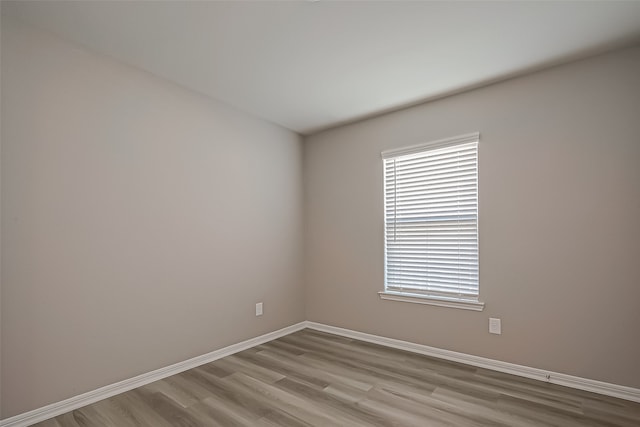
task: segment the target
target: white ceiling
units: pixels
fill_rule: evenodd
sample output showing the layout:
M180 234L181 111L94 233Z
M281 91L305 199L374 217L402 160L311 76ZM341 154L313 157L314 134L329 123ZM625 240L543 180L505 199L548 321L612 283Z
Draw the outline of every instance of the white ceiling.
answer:
M484 1L462 2L336 2L328 1L184 2L122 2L2 1L2 13L54 32L69 40L151 72L253 114L304 134L485 84L547 66L636 42L640 36L640 2L490 2Z

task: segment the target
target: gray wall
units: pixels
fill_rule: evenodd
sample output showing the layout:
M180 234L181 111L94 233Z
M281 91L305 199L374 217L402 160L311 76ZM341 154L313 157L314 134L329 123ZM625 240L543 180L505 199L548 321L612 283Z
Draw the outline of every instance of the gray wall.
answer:
M305 141L304 160L305 192L306 307L308 320L452 350L623 385L640 387L640 343L638 332L640 320L640 47L570 64L311 136ZM470 132L480 131L479 169L480 292L486 311L477 312L381 300L376 293L383 289L383 209L381 151ZM502 318L502 336L488 335L488 317Z
M2 275L1 270L2 261L1 248L1 242L0 244L0 419L3 419L2 412L2 344L1 334L2 324L2 290L1 279ZM2 162L1 157L2 148L1 150L2 132L2 116L1 112L2 108L0 104L0 243L1 241L1 223L2 213L1 204L2 206L1 197L1 182L2 170L1 166ZM1 25L0 28L0 82L2 77L2 63L1 46L2 36ZM1 100L2 96L2 86L0 83L0 100Z
M304 320L302 274L302 149L300 137L287 130L240 114L153 76L70 45L13 22L2 21L2 357L3 417L8 417ZM254 303L264 301L265 316L254 317Z

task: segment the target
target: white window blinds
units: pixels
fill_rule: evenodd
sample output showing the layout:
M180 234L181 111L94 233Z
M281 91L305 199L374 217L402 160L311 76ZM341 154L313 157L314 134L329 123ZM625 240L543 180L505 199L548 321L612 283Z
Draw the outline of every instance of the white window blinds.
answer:
M475 133L408 148L383 152L384 166L385 234L385 291L441 299L468 300L477 301L479 292L478 255L478 202L477 155L479 134Z

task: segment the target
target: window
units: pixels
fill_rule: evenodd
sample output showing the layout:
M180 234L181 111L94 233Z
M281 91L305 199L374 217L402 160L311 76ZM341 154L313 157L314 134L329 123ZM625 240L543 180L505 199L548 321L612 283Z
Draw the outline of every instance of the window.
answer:
M484 304L479 301L478 240L478 150L479 134L475 133L410 147L383 152L384 179L385 257L385 291L380 293L380 298L477 310L482 310Z

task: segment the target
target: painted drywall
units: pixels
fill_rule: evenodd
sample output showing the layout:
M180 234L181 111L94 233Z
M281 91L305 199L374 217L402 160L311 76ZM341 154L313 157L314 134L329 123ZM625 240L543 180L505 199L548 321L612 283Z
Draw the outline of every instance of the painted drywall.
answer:
M304 159L305 196L306 310L308 320L446 349L628 386L640 387L640 341L637 334L640 323L640 119L640 48L632 48L576 62L311 136L305 140ZM383 208L381 151L468 133L480 131L479 173L480 294L487 307L481 312L380 300L377 292L383 289ZM502 336L488 334L488 317L502 318Z
M5 418L229 345L304 320L302 277L302 142L297 134L237 112L149 74L92 53L10 20L2 21L2 366L3 414ZM256 302L264 301L264 316L254 317Z
M1 248L1 242L0 244L0 419L4 418L3 417L2 412L2 341L1 337L2 313L2 292L1 279L2 275L1 270L2 261ZM2 238L1 227L1 216L2 218L1 211L2 213L1 204L1 175L2 177L1 168L1 151L1 143L2 137L1 133L2 125L1 104L0 106L0 243ZM2 39L1 24L0 27L0 82L2 78L2 62L1 47ZM0 99L2 98L2 86L0 83Z

